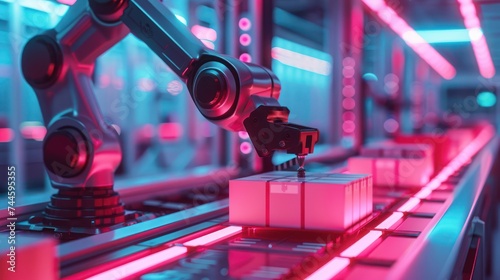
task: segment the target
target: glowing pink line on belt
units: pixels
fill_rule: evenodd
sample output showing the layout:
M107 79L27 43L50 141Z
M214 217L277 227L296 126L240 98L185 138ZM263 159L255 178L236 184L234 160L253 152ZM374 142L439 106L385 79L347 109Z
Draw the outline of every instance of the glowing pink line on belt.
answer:
M336 257L317 270L309 276L304 279L309 280L317 280L330 279L337 275L340 272L346 267L350 264L350 260L345 258Z
M394 212L392 215L387 218L381 223L377 226L374 228L379 229L388 229L401 219L404 215L403 213L399 212Z
M121 279L132 276L136 274L173 259L186 253L188 248L179 246L175 246L164 250L160 251L139 259L130 262L98 274L86 279L89 280L106 280Z
M382 231L372 230L367 234L349 247L340 254L343 257L355 257L357 256L372 244L382 235Z
M192 247L199 246L203 246L216 242L220 240L239 233L242 231L242 227L236 226L230 226L225 228L205 235L183 243L184 246L188 246Z

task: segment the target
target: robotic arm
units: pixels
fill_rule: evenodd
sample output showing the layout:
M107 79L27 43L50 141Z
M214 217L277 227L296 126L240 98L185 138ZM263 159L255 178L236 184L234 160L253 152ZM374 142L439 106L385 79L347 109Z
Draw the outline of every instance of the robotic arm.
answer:
M194 102L204 117L221 127L231 131L247 130L259 156L267 156L277 149L303 157L312 152L320 134L316 129L288 123L289 109L279 106L280 82L270 70L256 65L244 63L237 59L217 53L208 49L181 24L172 13L157 0L78 0L55 28L33 38L25 46L22 57L22 70L27 81L35 90L48 131L44 143L44 162L53 186L57 188L92 188L113 186L113 174L121 159L121 151L115 130L104 122L92 88L91 75L96 59L130 32L146 43L186 84Z

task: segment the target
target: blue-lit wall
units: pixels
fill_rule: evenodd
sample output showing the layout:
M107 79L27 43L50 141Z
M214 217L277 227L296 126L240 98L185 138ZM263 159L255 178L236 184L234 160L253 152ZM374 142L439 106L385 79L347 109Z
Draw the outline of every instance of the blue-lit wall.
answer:
M339 123L339 120L334 120L323 117L329 115L328 111L335 108L330 90L332 60L330 55L321 51L281 38L275 37L272 43L272 52L273 58L272 69L281 81L282 87L280 99L281 104L290 108L291 112L290 121L299 123L313 127L317 127L321 131L329 131L334 123Z

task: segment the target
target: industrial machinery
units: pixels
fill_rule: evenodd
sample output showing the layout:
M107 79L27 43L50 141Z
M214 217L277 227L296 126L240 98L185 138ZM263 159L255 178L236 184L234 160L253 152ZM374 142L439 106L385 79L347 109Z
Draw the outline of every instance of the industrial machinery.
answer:
M0 187L0 279L368 279L496 279L500 277L498 212L500 104L497 100L499 55L497 51L498 1L461 1L313 0L0 0Z

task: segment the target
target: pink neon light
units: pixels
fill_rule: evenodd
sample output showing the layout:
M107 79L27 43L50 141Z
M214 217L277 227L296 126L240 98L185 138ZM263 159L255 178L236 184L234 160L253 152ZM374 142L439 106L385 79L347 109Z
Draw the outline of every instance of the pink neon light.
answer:
M419 204L421 200L419 198L413 197L412 197L405 203L400 207L397 210L397 211L402 212L407 212L411 210L417 205Z
M101 88L105 88L109 86L111 82L111 80L110 76L106 74L102 74L101 76L100 74L99 80L99 84Z
M353 86L349 85L348 86L344 86L342 90L342 94L346 97L353 97L355 94L355 88Z
M239 233L242 231L242 227L236 226L229 226L225 228L205 235L186 242L182 245L191 247L200 246L205 246L223 239Z
M330 279L337 275L340 272L350 264L350 260L345 258L336 257L317 270L309 276L304 279L309 280L317 280Z
M395 119L389 118L384 122L383 126L386 131L390 133L395 133L399 128L399 124Z
M250 35L248 34L242 34L239 39L240 44L244 46L249 46L252 40Z
M239 58L241 61L246 62L251 62L252 60L252 58L250 54L246 53L242 53Z
M454 67L432 47L410 26L408 25L406 21L399 17L393 9L386 5L385 1L381 0L363 0L366 6L376 13L382 21L389 25L389 27L405 41L408 45L411 48L439 74L446 79L451 79L456 75L456 71Z
M181 124L177 123L161 123L159 126L158 135L160 139L165 140L176 140L180 138L182 136L183 132L183 128Z
M372 244L382 235L382 231L372 230L367 234L349 247L340 254L343 257L356 257Z
M151 91L155 88L155 84L153 80L150 78L145 78L147 77L139 79L138 84L138 88L143 91L147 92Z
M175 96L182 92L183 90L183 85L180 81L176 80L172 80L174 81L170 81L167 85L167 90L170 94Z
M124 85L124 81L123 78L119 77L116 77L116 78L112 80L112 84L114 88L118 90L122 90Z
M26 126L21 128L21 133L25 139L30 139L38 141L42 141L43 140L45 136L47 131L45 127L43 126Z
M346 120L348 121L344 121L342 125L342 128L345 133L353 133L355 130L356 126L354 122L350 120Z
M213 42L215 42L217 38L217 33L214 29L207 27L199 25L194 25L191 29L191 31L198 39L203 40L207 40Z
M343 121L349 121L347 120L354 121L356 117L356 116L354 112L350 111L347 111L343 113L342 116Z
M129 277L158 265L166 262L182 255L187 252L187 247L175 246L133 261L117 267L111 269L86 279L89 280L102 280L117 279L121 279Z
M155 133L154 128L152 124L147 124L138 129L137 134L139 139L144 140L148 140L154 137Z
M245 140L250 138L249 137L249 136L247 132L245 131L242 131L238 132L238 134L240 138Z
M427 186L423 188L420 191L414 195L414 197L421 199L423 199L427 197L427 196L431 194L432 190L433 189L427 187Z
M201 39L201 42L207 47L213 50L214 48L215 50L215 44L211 41L205 39Z
M73 5L76 1L77 0L58 0L59 3L69 5L69 6Z
M343 99L342 104L344 109L347 110L351 110L355 108L356 103L354 99L350 97L347 97Z
M238 24L240 29L244 31L248 31L251 27L251 22L248 18L244 17L240 19Z
M240 145L240 149L241 153L246 154L250 154L252 151L252 147L250 143L248 142L242 142Z
M277 47L273 47L272 50L272 58L284 64L308 71L323 75L330 75L330 63L327 61L292 51L290 50Z
M458 0L460 7L460 11L464 19L464 23L469 32L469 35L473 49L478 65L481 75L486 78L492 78L495 74L495 69L488 46L484 35L482 31L480 21L477 15L476 9L474 4L472 0Z
M403 213L399 212L394 212L392 215L387 218L377 226L374 228L379 229L388 229L401 219L404 215Z
M0 128L0 142L8 142L12 141L14 137L14 133L12 129L8 128Z

